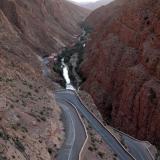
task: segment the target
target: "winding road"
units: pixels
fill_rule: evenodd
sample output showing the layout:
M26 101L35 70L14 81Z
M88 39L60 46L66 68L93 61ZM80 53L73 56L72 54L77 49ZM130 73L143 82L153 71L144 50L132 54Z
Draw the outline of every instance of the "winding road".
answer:
M58 154L57 160L78 160L79 158L79 154L87 137L85 130L77 111L67 102L66 101L57 99L57 101L63 112L62 113L62 119L64 123L66 133L65 131L65 141L62 148L60 150Z
M80 160L81 155L81 151L83 148L85 143L88 136L86 132L85 127L83 123L79 114L83 115L84 117L103 139L110 147L112 150L117 156L119 160L154 160L153 156L151 154L146 146L143 141L141 141L137 140L122 132L120 132L123 138L123 139L129 150L126 150L126 149L106 127L92 114L82 102L73 86L71 85L69 76L68 72L68 68L66 64L65 64L63 59L62 63L63 73L64 78L66 81L66 90L61 90L56 92L55 94L57 103L58 103L61 108L62 112L62 119L64 123L65 131L65 141L61 149L59 150L57 159L60 160ZM47 65L48 64L48 60L46 57L43 61L43 72L44 76L48 77L49 71Z
M68 108L71 115L70 117L73 117L74 124L76 128L77 133L76 133L79 140L80 135L83 140L80 141L75 139L74 146L74 152L75 152L73 156L78 157L78 151L80 151L80 148L85 140L85 134L82 123L81 124L80 119L78 123L78 121L76 112L76 108L80 114L81 113L90 124L97 132L110 147L120 160L153 160L153 158L147 148L141 142L134 140L136 139L131 138L125 134L123 134L127 137L124 137L129 149L129 151L124 148L122 144L116 139L114 135L111 134L109 130L104 127L96 118L92 113L90 113L86 107L85 107L75 91L69 90L62 90L56 92L56 99L60 106L67 109ZM58 160L66 160L66 158L62 158ZM79 160L76 158L74 158L69 159L70 160L74 159L75 160ZM81 133L82 135L78 134ZM71 135L73 134L72 132Z

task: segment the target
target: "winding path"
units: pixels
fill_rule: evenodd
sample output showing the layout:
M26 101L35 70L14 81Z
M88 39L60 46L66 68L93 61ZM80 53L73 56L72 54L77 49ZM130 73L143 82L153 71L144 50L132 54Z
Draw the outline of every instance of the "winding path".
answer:
M78 160L80 156L81 148L82 150L83 144L84 144L87 137L87 135L83 124L77 111L67 102L63 100L61 100L57 98L58 99L56 99L58 103L62 110L62 119L64 123L65 131L65 141L62 148L60 150L58 154L57 160Z
M74 118L76 118L74 110L75 108L87 119L90 124L98 133L103 139L111 148L116 155L117 155L120 160L153 160L153 158L148 151L146 147L139 142L133 139L128 136L126 136L125 140L129 146L130 152L128 152L124 146L120 143L119 142L114 135L112 135L110 131L103 126L96 118L93 114L89 112L87 108L84 106L82 102L78 96L75 91L69 90L62 90L56 92L56 99L61 105L61 107L63 103L64 107L70 108L70 110L72 113ZM77 126L80 124L76 124L79 122L75 122L75 126ZM75 153L78 154L77 150L80 150L78 149L73 149L77 152ZM79 145L75 143L75 145L82 146L82 144ZM83 130L81 125L80 129L81 128L80 130ZM82 134L82 138L84 138L83 136ZM74 159L77 160L79 159ZM72 107L72 111L71 109ZM79 128L78 131L79 132Z

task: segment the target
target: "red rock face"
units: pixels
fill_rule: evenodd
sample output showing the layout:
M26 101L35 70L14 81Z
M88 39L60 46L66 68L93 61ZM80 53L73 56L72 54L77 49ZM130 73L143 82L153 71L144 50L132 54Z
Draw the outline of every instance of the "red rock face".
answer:
M91 36L91 40L88 42L85 59L81 67L81 70L86 79L82 86L86 90L92 95L104 118L107 120L111 119L112 124L116 127L140 139L150 140L151 142L156 143L160 142L160 36L160 5L159 1L153 0L139 0L131 1L126 0L114 2L110 5L101 8L91 14L87 19L87 23L94 27L94 31ZM102 15L101 22L98 15ZM92 24L98 24L96 26Z

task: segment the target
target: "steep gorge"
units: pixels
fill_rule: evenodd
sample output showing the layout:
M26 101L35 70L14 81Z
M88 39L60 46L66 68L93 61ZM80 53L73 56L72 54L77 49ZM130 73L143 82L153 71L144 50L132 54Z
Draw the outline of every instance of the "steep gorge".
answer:
M157 0L116 0L116 1L106 6L101 7L95 11L87 18L86 23L91 26L94 30L87 45L83 63L81 65L81 71L86 80L82 85L82 88L89 92L94 98L95 102L102 114L104 119L109 122L114 126L127 133L140 139L148 140L159 146L160 138L160 36L160 2Z

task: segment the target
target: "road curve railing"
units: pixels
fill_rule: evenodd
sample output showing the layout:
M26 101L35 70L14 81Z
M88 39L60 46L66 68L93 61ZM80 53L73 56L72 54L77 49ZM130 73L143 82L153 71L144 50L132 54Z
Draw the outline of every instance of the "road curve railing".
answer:
M81 99L78 93L76 92L78 91L68 90L70 89L66 90L63 89L56 92L62 92L69 91L73 93L74 93L74 94L79 100L82 106L83 105L85 108L91 115L92 113L92 115L105 129L109 132L110 132L110 133L117 141L125 150L125 151L129 153L132 157L133 158L135 159L133 155L127 150L126 149L119 141L106 127L92 112L90 112ZM151 145L148 141L141 141L137 139L136 139L133 137L114 128L112 127L114 130L122 134L123 135L124 135L129 138L134 140L135 141L140 142L138 143L143 143L143 142L147 143ZM142 145L144 146L144 149L145 147L147 152L148 150L149 158L147 158L153 160L155 159L153 155L149 149L146 145ZM73 103L72 105L76 108ZM143 159L145 159L144 157Z
M113 126L110 126L112 129L118 132L123 135L124 135L129 138L134 139L132 140L136 141L140 143L144 142L150 145L151 145L151 143L147 141L142 141L135 138L117 129L112 127ZM93 115L104 127L108 130L106 127L107 126L104 126L104 125L94 114L89 111L89 110L83 102L81 98L77 92L78 91L69 90L72 92L75 94L76 94L76 95L84 107L92 114L93 114ZM146 149L150 155L150 157L152 160L156 160L155 159L153 155L149 149L149 148L145 146Z
M124 152L127 158L127 160L137 160L133 157L134 156L130 154L127 150L119 141L106 127L102 124L103 123L99 121L95 116L96 115L93 115L83 103L78 94L78 93L72 90L60 90L56 92L59 93L68 91L71 92L76 96L83 107L85 107L85 108L87 111L97 122L105 131L107 131L115 141L121 149L122 152ZM66 101L68 102L69 100L70 104L73 104L71 105L75 108L77 107L71 102L70 101L69 99L65 99L65 100ZM126 158L121 157L122 160L126 160ZM64 100L64 98L62 98L63 100ZM112 149L114 149L113 146Z
M134 140L135 141L139 142L140 143L144 142L145 143L149 145L150 147L151 145L152 144L148 141L142 141L135 138L117 129L112 127L113 126L110 126L112 129L123 135L124 135L129 138ZM94 114L95 113L90 112L86 106L83 102L81 98L77 92L75 89L75 91L71 90L69 91L73 92L75 95L76 93L76 95L79 99L82 104L89 112L93 114L95 118L101 123L103 124ZM149 146L148 148L145 144L144 146L148 152L150 156L151 159L154 160L155 160L154 156L153 155L149 149ZM107 129L105 125L104 127Z

